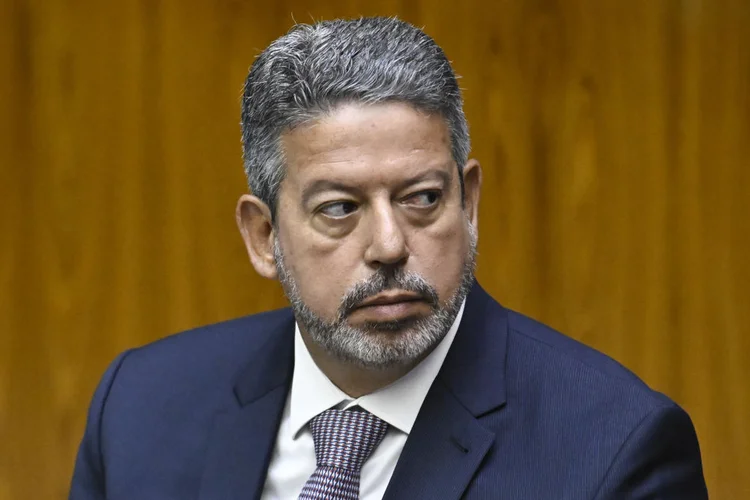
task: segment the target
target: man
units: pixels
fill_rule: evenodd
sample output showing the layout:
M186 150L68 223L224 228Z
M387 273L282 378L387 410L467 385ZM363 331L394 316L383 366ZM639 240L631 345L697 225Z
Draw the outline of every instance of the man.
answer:
M292 307L190 331L123 354L110 366L94 396L73 479L70 499L410 499L600 499L627 498L706 499L697 439L688 416L668 398L653 391L616 362L532 320L501 307L473 281L481 174L479 163L469 159L469 137L456 78L442 50L423 31L393 18L367 18L297 26L273 43L255 60L246 82L242 110L245 167L252 193L240 198L236 217L252 263L260 275L280 280Z

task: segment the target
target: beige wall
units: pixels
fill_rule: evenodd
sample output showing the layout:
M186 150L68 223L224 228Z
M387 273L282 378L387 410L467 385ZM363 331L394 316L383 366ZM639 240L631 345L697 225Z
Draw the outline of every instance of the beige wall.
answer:
M238 104L243 77L257 52L296 21L362 14L396 14L425 28L444 47L461 75L476 157L484 164L485 186L481 212L479 279L498 299L612 355L687 408L695 422L703 450L706 476L714 499L750 498L750 156L750 2L743 0L501 0L197 1L0 0L0 405L0 500L64 498L89 399L105 366L121 350L187 328L285 304L276 284L258 279L248 263L233 221L234 200L245 190L240 159Z

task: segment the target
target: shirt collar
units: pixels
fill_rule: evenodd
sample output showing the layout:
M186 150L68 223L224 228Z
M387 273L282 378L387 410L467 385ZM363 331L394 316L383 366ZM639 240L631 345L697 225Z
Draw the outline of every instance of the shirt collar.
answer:
M346 408L358 405L406 434L410 433L423 402L446 357L458 329L465 306L465 299L451 327L446 335L430 354L408 373L390 385L356 399L351 398L332 383L313 361L302 339L298 324L295 328L295 344L294 349L295 361L290 398L290 412L289 416L292 433L296 437L312 418L332 407Z

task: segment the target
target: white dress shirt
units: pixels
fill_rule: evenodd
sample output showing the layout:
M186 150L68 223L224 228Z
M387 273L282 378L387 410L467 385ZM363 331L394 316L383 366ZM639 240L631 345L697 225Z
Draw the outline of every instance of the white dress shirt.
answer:
M307 480L316 469L316 459L312 435L307 425L312 418L332 407L344 409L357 405L390 424L385 437L362 467L360 483L360 500L380 500L383 496L400 455L426 396L441 367L456 334L465 306L464 301L447 335L425 359L404 376L388 386L356 399L351 398L332 383L313 361L302 339L298 325L295 330L295 362L292 383L282 416L262 495L262 500L292 500L297 498Z

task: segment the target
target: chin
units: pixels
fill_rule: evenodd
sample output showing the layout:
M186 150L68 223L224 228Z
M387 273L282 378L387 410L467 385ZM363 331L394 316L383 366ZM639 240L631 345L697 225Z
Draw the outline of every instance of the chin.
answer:
M357 328L369 333L376 335L381 333L392 334L407 333L414 328L417 323L424 318L416 315L403 318L383 321L369 321L359 325L350 325L354 328Z

